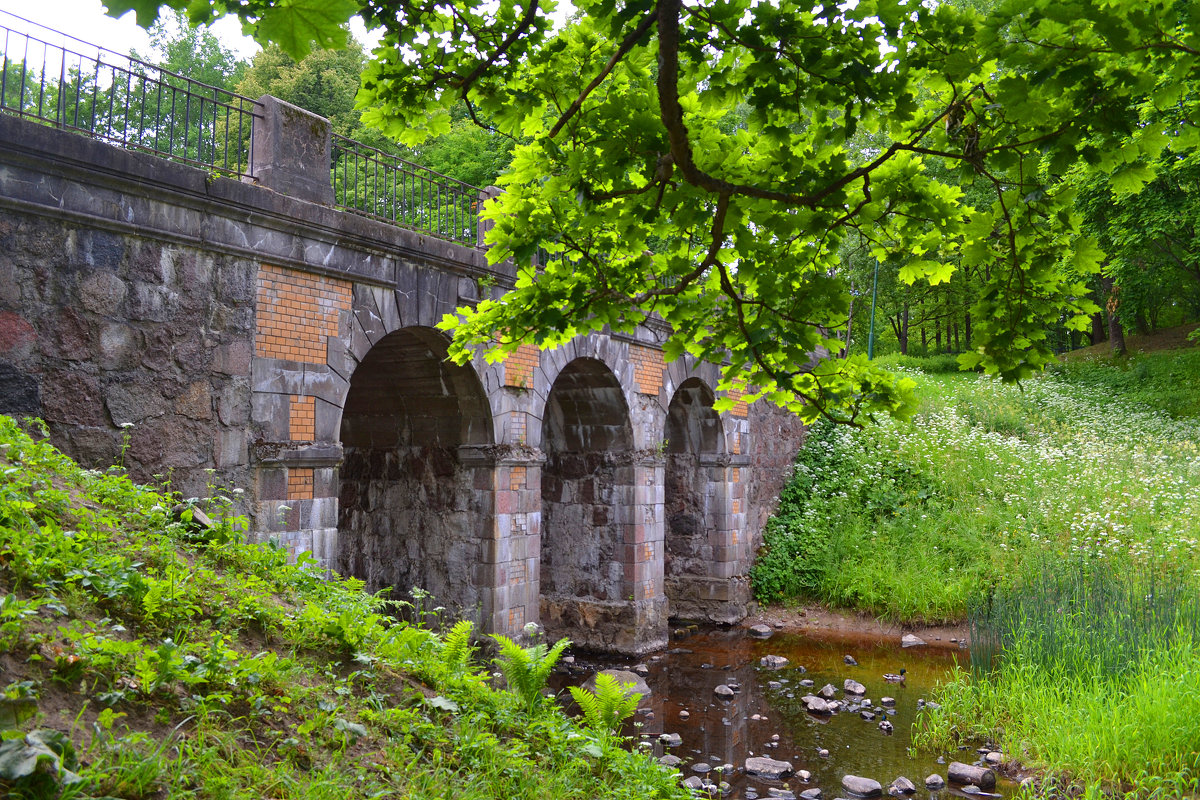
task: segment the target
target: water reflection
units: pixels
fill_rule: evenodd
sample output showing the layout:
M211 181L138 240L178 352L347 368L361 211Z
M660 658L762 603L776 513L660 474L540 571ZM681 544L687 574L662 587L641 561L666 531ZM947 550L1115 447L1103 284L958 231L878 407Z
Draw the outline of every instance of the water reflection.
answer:
M649 671L643 676L651 690L627 734L654 739L661 733L679 733L683 743L666 751L683 759L678 767L685 777L693 775L692 765L703 762L714 768L731 763L733 773L706 775L713 783L725 779L731 787L728 797L768 797L770 787L800 792L819 787L826 799L845 795L840 779L849 773L877 780L885 789L896 777L905 776L917 786L916 798L957 796L957 790L927 791L923 780L933 772L945 777L949 761L975 762L979 756L973 751L940 754L909 754L909 732L920 701L930 696L931 690L958 663L967 664L967 650L934 646L901 649L899 643L864 637L814 638L810 635L778 633L768 640L751 639L743 630L719 630L673 639L670 650L639 662ZM855 702L835 715L808 714L800 698L831 683L840 702L855 701L842 690L846 678L863 683L874 718L864 719ZM813 777L806 783L796 776L778 782L744 774L745 759L757 755L790 762L797 773L806 769ZM634 668L635 663L577 657L572 677L558 676L557 690L585 679L598 668ZM892 736L879 729L884 696L895 699L885 714L895 727ZM759 664L768 655L784 656L788 666L774 671ZM904 685L884 681L884 673L896 673L906 668ZM718 686L732 687L734 694L726 700L717 695ZM1002 781L997 791L1007 797L1015 787ZM857 660L857 667L844 663L846 654Z

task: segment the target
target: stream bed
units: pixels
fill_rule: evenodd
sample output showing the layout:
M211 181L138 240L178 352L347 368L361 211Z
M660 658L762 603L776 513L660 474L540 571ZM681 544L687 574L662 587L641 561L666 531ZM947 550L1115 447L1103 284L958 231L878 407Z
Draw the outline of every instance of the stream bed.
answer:
M795 796L818 787L824 800L849 796L842 786L842 776L855 775L878 781L885 792L897 777L906 776L916 787L915 798L979 797L951 784L939 791L927 790L924 778L935 773L945 779L951 761L974 765L984 757L973 748L954 752L910 754L910 728L919 706L958 664L968 664L967 650L947 641L903 649L898 639L838 634L827 637L777 631L768 639L755 639L744 629L717 629L673 637L669 650L636 660L578 655L550 684L557 691L582 682L602 668L639 671L651 691L624 732L651 744L656 755L674 755L683 778L698 776L714 784L729 784L722 797L747 799ZM796 774L778 781L745 774L745 760L755 755L791 763ZM832 715L808 713L800 697L816 693L827 683L837 688L836 699L852 705ZM1016 785L1001 778L990 797L1009 797L1016 792ZM885 714L893 729L891 735L880 729L882 698L895 699ZM867 688L861 699L846 693L842 687L849 678ZM765 656L783 656L789 664L773 670L759 663ZM865 720L857 709L863 698L870 701L875 718ZM658 741L661 734L678 734L682 743L665 747ZM885 681L884 673L898 673L905 668L904 684ZM736 689L726 700L716 693L719 685ZM713 771L696 772L694 765L708 764ZM802 770L812 774L807 782L799 776ZM716 771L722 765L733 765L733 770ZM858 663L846 664L846 655Z

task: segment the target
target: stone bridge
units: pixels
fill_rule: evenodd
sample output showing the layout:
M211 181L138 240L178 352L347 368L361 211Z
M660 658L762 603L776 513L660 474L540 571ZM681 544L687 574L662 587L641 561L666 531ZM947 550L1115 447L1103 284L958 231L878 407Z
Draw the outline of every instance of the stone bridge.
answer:
M633 335L593 334L551 351L525 346L503 364L447 362L447 338L434 327L446 312L513 285L512 265L489 266L482 251L329 206L328 122L264 97L263 127L254 129L255 181L239 181L15 117L0 115L0 412L43 417L56 444L88 466L123 463L137 480L167 484L187 497L224 486L251 520L251 537L311 553L321 564L403 598L416 586L487 631L516 635L531 621L589 648L636 653L664 645L669 617L730 622L745 616L750 599L746 575L759 534L804 431L794 418L771 406L737 403L726 414L714 411L716 369L686 360L663 363L662 329L646 324Z

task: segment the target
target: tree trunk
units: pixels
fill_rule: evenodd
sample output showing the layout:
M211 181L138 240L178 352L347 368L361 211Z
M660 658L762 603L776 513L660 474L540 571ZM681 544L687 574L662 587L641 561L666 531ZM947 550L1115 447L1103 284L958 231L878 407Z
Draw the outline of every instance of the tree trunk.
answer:
M900 329L899 343L901 355L908 355L909 324L910 314L907 304L903 307L901 314L902 321Z
M940 354L942 350L941 337L941 324L935 322L934 328L935 338L935 352Z
M966 350L972 350L972 337L971 316L968 310L964 315L964 342Z
M953 323L954 343L954 352L961 352L959 345L959 326L958 321L956 318Z
M1102 276L1100 280L1103 293L1107 296L1106 307L1108 314L1108 332L1111 345L1111 351L1113 355L1125 355L1127 351L1123 331L1118 312L1120 303L1119 288L1115 286L1112 277Z
M1105 340L1105 328L1104 324L1103 313L1099 311L1092 315L1091 322L1091 330L1090 334L1091 344L1094 345Z

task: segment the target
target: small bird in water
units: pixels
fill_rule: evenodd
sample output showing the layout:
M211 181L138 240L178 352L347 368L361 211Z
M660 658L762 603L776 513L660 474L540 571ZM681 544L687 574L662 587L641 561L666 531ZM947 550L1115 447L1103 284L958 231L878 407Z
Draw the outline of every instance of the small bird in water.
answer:
M890 673L886 673L882 676L885 681L894 683L905 684L906 680L906 669L901 667L899 674Z
M878 728L885 734L890 736L893 732L893 726L892 722L885 718L885 719L878 723Z

